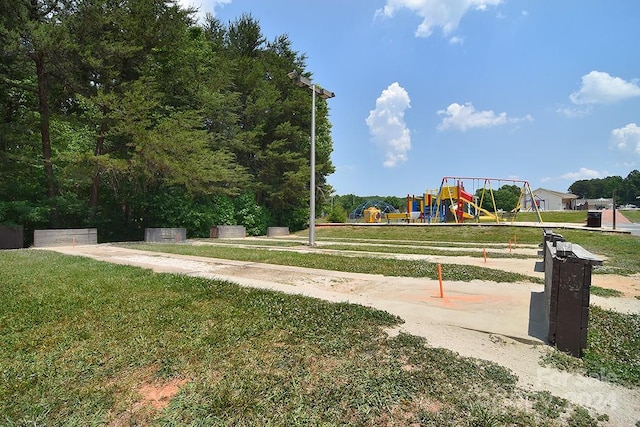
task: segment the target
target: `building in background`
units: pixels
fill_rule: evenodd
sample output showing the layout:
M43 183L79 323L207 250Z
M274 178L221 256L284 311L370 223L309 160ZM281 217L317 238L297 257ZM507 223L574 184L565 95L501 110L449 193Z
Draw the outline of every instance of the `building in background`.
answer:
M544 211L552 211L575 210L577 209L577 196L573 194L560 192L543 188L539 188L533 191L533 201L529 194L525 194L521 200L520 204L523 211L529 211L534 209L533 203L536 203L539 210Z
M576 203L577 205L577 209L582 210L594 210L613 209L613 198L599 198L597 199L578 199Z

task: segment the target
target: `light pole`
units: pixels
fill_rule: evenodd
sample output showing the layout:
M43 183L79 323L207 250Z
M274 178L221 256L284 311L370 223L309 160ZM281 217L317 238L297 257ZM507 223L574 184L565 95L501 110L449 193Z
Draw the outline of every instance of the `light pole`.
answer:
M301 87L306 87L311 89L312 93L312 109L311 132L310 165L310 203L309 226L309 246L315 246L315 120L316 108L315 104L316 94L325 99L333 98L335 94L314 84L307 78L301 75L297 71L293 71L287 74L290 79L296 84Z

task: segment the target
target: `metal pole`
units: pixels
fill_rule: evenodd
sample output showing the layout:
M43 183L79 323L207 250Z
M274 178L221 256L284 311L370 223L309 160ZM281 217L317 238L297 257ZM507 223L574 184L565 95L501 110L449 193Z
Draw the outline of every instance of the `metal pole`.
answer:
M612 205L613 211L613 230L616 230L616 190L614 189L613 188L612 201L613 207Z
M311 85L312 93L312 108L311 139L310 162L310 205L309 228L309 246L315 246L315 134L316 94L315 84Z

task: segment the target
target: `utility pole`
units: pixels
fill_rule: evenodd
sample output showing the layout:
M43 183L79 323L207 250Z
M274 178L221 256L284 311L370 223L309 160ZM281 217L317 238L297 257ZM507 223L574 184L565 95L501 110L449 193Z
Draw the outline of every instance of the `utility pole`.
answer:
M616 230L616 191L617 190L613 189L612 197L613 209L613 230Z

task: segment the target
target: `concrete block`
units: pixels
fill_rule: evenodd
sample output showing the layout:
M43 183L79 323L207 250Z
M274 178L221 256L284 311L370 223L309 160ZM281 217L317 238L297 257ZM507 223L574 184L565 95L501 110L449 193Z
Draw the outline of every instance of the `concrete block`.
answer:
M246 229L244 226L230 225L218 225L210 229L210 238L216 238L220 239L227 238L246 238Z
M22 226L12 227L0 225L0 249L19 249L24 247L24 234Z
M289 228L287 227L268 227L267 230L267 237L271 237L288 236L289 234Z
M145 242L150 243L178 243L186 241L186 228L145 228Z
M97 245L97 228L91 228L89 229L59 229L37 230L34 231L34 247L72 246L75 245Z

